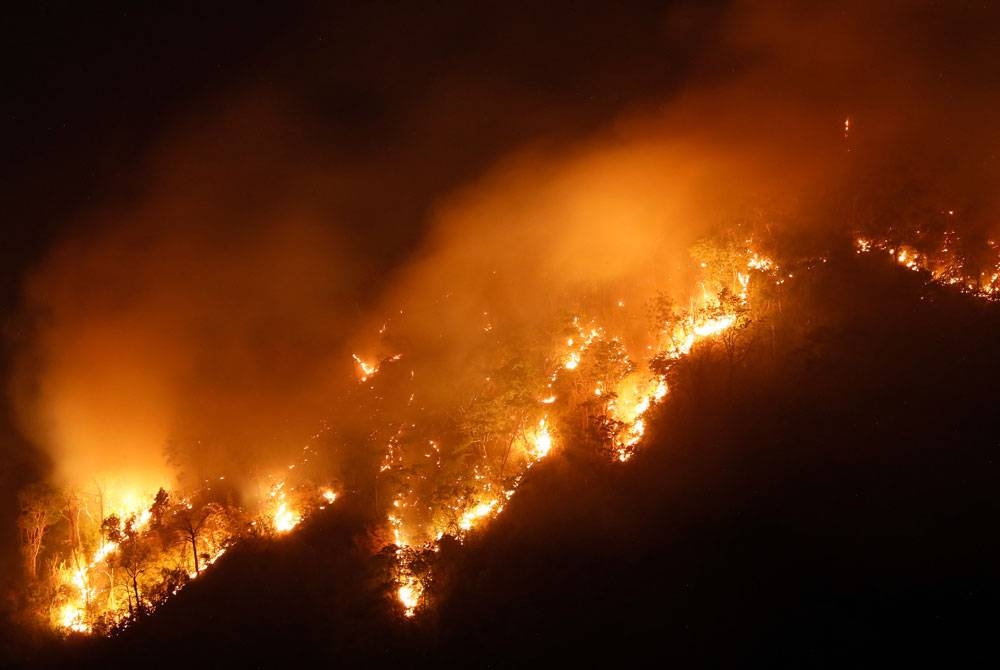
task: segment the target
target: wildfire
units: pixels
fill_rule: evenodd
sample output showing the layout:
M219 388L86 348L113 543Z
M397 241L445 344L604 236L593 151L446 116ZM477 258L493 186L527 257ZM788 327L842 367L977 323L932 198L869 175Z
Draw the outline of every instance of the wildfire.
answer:
M415 558L437 550L437 544L444 535L451 535L462 541L466 534L480 528L504 510L503 502L513 496L527 469L551 453L554 443L549 415L534 419L511 443L525 458L521 471L513 476L500 497L493 483L476 468L471 481L479 488L479 493L444 504L445 518L454 514L455 522L442 522L427 533L407 520L424 508L413 497L418 495L411 489L405 490L393 501L393 510L388 517L396 550L396 597L405 616L409 617L419 610L430 576L426 562ZM771 259L747 249L742 261L746 269L734 273L732 291L736 303L723 301L703 285L700 305L665 328L657 347L648 347L648 357L664 355L675 360L687 355L698 342L716 337L737 325L744 316L754 275L774 276L779 268ZM593 398L604 400L605 411L612 427L610 453L614 461L625 462L631 458L647 431L646 414L653 405L665 399L668 394L667 379L636 365L626 356L620 361L627 373L607 381L599 378L592 387ZM571 398L551 391L568 379L591 374L586 366L594 355L604 355L622 345L619 336L609 337L603 325L579 315L572 318L574 334L561 340L557 346L556 367L546 376L548 393L539 402L558 411ZM620 299L615 306L624 310L625 303ZM598 342L610 348L593 349ZM423 536L425 540L410 541Z
M585 328L579 316L574 316L572 324L577 331L577 337L566 338L566 346L572 349L563 356L562 368L572 371L576 370L582 361L582 357L595 341L603 337L603 331L596 327ZM552 380L558 375L558 370L552 373Z
M282 534L290 532L302 521L302 514L294 508L287 494L285 481L283 480L275 484L268 495L276 503L271 516L271 525L277 533Z
M478 521L490 515L497 503L496 499L485 502L481 502L477 504L463 513L458 525L464 531L471 530Z
M531 441L533 446L532 453L533 457L538 460L548 455L552 447L552 439L547 426L547 420L544 418L539 421L538 427Z
M71 557L76 567L70 567L64 564L58 570L58 591L61 595L54 604L53 620L57 628L76 633L91 633L90 611L101 606L95 599L104 588L102 577L109 572L108 562L119 548L119 543L103 537L89 560L83 554L82 548L75 548ZM112 506L111 516L118 519L117 531L131 528L133 532L141 530L148 525L152 517L149 506L152 495L145 499L132 493L118 496L117 501L110 495L105 502ZM71 515L79 518L82 503L78 500L71 509ZM122 613L113 613L117 618ZM113 593L109 602L113 602Z
M90 627L84 623L85 610L75 603L68 603L60 609L58 617L59 625L63 628L74 632L83 633L90 632Z
M92 563L96 564L104 560L109 555L118 548L118 544L111 541L104 541L95 553Z
M988 268L977 273L970 273L967 269L967 263L957 250L960 246L960 238L954 230L947 230L940 234L933 236L925 232L916 231L918 240L912 243L894 242L887 239L871 239L859 236L855 240L856 254L866 254L876 250L887 253L895 263L914 272L925 274L929 282L947 286L957 286L962 292L990 301L1000 300L1000 250L994 242L988 241L983 254L991 257ZM947 215L954 216L954 210L948 210Z
M356 363L360 372L361 377L361 381L365 381L377 372L378 368L376 364L369 363L362 359L356 354L352 354L352 357Z
M635 447L639 444L645 432L645 422L643 416L653 404L665 398L668 392L665 379L640 375L632 375L623 379L617 388L614 399L607 403L607 410L610 417L622 425L613 438L613 456L619 462L625 462L633 455Z
M368 362L360 357L356 354L351 355L357 366L361 382L365 382L379 371L381 364ZM385 360L394 361L398 360L403 356L400 354L396 354Z
M600 438L611 459L622 463L632 458L648 431L648 411L668 396L667 380L661 372L651 372L650 362L657 358L675 361L690 353L698 343L718 336L741 324L757 275L783 281L793 273L777 274L777 264L748 247L735 252L739 262L723 292L706 278L687 309L666 314L662 325L654 326L646 348L627 347L623 327L632 316L625 300L615 298L605 322L584 311L570 319L569 331L551 340L547 367L517 393L528 401L509 413L490 414L488 430L465 435L446 424L438 437L411 417L387 431L378 471L390 489L391 508L386 518L395 554L394 593L404 615L411 618L419 610L430 585L433 557L445 535L462 542L501 514L531 467L551 455L570 416L584 403L606 423ZM114 622L131 621L133 608L151 609L150 595L129 593L129 611L123 609L124 598L94 583L98 572L109 572L110 561L123 551L121 544L103 537L89 561L80 562L81 568L64 568L64 591L73 594L54 604L52 618L61 629L88 633L97 613L115 610ZM285 535L299 528L314 508L322 509L339 499L333 487L307 488L293 480L307 459L292 465L270 484L254 512L251 532ZM186 579L197 579L203 569L214 564L235 537L218 540L204 539L195 549L202 563L192 562L190 545L179 545L174 562L183 566ZM121 531L144 532L154 520L150 499L139 499L121 514ZM459 447L476 456L468 470L445 476L448 451ZM401 359L400 353L379 362L352 354L361 382L371 379L385 362ZM486 372L484 397L489 398L503 377ZM492 316L483 338L494 337L502 328ZM404 408L418 407L411 392ZM705 273L714 271L704 260L699 265ZM382 393L374 385L358 392ZM95 604L99 596L112 604ZM183 581L172 587L175 594L183 585Z
M139 614L152 611L167 598L179 592L188 581L196 579L225 553L228 546L238 539L238 529L217 523L208 531L210 517L224 513L219 505L199 507L183 496L174 497L162 488L157 495L110 495L104 490L96 494L103 516L96 545L88 556L82 545L73 547L68 560L56 566L57 589L50 610L50 623L58 630L80 634L103 633L129 625ZM267 515L265 531L283 535L297 527L306 515L309 500L321 508L334 502L338 497L332 486L316 490L314 496L291 496L292 488L282 479L269 489L261 513ZM71 518L90 518L95 510L88 506L89 496L76 496L66 515ZM142 562L156 560L161 565L154 570ZM195 564L192 553L196 546L200 560Z
M750 269L765 272L774 268L774 264L772 260L762 257L753 252L747 262L747 267Z
M736 317L732 315L726 315L721 317L711 318L696 324L693 327L694 334L700 338L710 337L718 334L729 328L734 324Z
M290 531L296 527L301 520L301 515L288 508L287 502L281 502L278 506L273 516L273 524L276 531L280 533L285 533Z
M430 538L416 544L411 544L410 537L419 537L422 533L418 530L407 530L403 516L414 507L403 494L397 495L392 504L393 510L387 517L396 549L396 596L405 616L412 617L421 605L428 574L419 574L413 566L415 556L424 553L437 551L439 541L446 535L450 535L462 542L464 537L504 510L504 504L514 493L523 476L523 472L514 477L511 487L498 495L491 483L485 482L480 493L466 500L457 501L446 507L455 515L453 525L446 524L432 530ZM547 417L543 417L521 436L522 447L528 459L526 468L546 457L551 451L554 444ZM474 481L484 482L486 478L481 475L474 475Z
M421 602L424 588L422 583L416 578L411 576L405 579L405 581L399 585L397 592L397 596L404 609L404 615L407 617L413 617Z

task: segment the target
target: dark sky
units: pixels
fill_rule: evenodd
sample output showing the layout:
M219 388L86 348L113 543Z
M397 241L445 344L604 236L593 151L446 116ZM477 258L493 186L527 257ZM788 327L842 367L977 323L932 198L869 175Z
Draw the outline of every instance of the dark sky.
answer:
M308 141L324 152L381 165L396 157L431 151L410 189L378 204L357 203L358 219L392 219L404 231L419 226L428 200L470 178L504 152L538 138L574 137L599 127L635 104L660 104L692 88L727 82L767 61L769 48L780 51L791 73L781 74L788 90L756 89L756 96L790 98L824 89L823 96L843 104L836 114L862 111L869 88L920 79L925 85L910 103L933 109L977 87L988 90L997 86L996 47L986 28L996 13L990 2L920 3L890 2L872 10L863 3L818 3L819 11L797 3L657 2L600 3L379 3L226 3L88 8L39 4L8 13L4 37L5 88L0 99L4 227L2 304L13 305L18 276L75 212L126 196L149 176L135 174L144 156L171 132L209 122L234 101L263 98L285 106L310 126ZM762 34L754 15L763 15L775 31L788 31L782 44ZM749 35L745 45L732 38L735 29ZM837 59L838 45L857 58ZM927 59L914 68L914 54Z
M446 187L504 148L538 135L570 134L597 124L637 97L648 97L680 81L700 32L711 29L714 11L702 8L691 14L690 43L663 44L664 3L631 3L627 8L587 8L585 3L484 7L460 3L347 3L341 8L295 3L175 3L168 8L129 4L121 7L83 8L43 4L8 15L3 43L7 75L2 101L3 192L5 219L4 267L14 275L43 248L61 222L75 211L122 195L142 154L178 123L198 124L237 96L272 96L318 121L325 146L359 154L390 153L443 138L415 137L415 108L428 109L458 141L436 146L450 155L434 162L448 166L431 187ZM4 304L10 304L14 281L3 281Z

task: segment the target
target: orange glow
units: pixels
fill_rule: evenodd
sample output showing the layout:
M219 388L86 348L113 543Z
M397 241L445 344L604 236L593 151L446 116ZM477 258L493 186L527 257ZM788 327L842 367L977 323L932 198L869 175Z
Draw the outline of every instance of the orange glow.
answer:
M404 609L405 616L412 617L420 605L423 592L423 585L415 578L410 577L398 587L397 596Z
M494 499L486 502L481 502L477 504L463 513L458 525L464 531L471 530L478 521L490 515L497 503Z
M552 439L547 426L547 420L544 418L539 421L538 426L531 439L532 447L531 453L536 460L541 459L548 455L552 447Z
M414 573L414 555L436 551L441 538L449 534L462 542L468 533L479 530L505 509L504 502L514 495L527 470L550 454L555 445L550 417L546 415L530 420L510 442L514 454L523 454L520 470L511 475L500 496L496 484L478 465L466 478L458 480L459 490L470 487L474 493L435 505L420 505L419 481L405 482L393 501L388 520L396 550L395 595L407 617L413 616L421 606L426 575ZM613 427L609 454L615 461L626 462L632 457L647 433L649 408L667 398L669 389L665 378L648 372L648 365L635 365L627 355L621 362L625 371L616 377L589 381L593 399L604 400L604 410ZM643 354L651 358L661 354L677 360L687 354L700 342L710 340L734 327L740 318L738 311L747 305L754 278L760 275L775 278L778 269L774 261L747 248L740 261L746 269L734 273L732 291L738 300L731 314L726 311L731 305L725 304L702 284L695 308L661 332L657 346L649 346ZM609 334L610 328L582 315L572 317L573 335L557 340L554 353L555 366L544 377L549 391L580 376L592 374L589 367L594 357L621 346L620 336ZM572 398L551 392L538 400L558 415ZM426 522L424 510L437 511L440 520L433 523ZM391 469L392 458L388 457L380 471ZM624 310L625 302L620 299L614 306ZM390 442L390 454L394 453L394 443Z
M926 274L929 282L947 286L956 286L963 292L979 298L992 301L1000 298L1000 251L993 242L988 240L984 252L990 255L989 268L973 275L967 269L967 261L958 252L960 238L954 230L946 230L935 244L929 241L922 241L920 245L859 237L855 239L856 254L866 254L876 250L888 253L895 263L914 272ZM953 215L953 210L948 210L948 214Z
M735 321L735 317L730 315L709 319L694 325L693 330L695 335L702 338L717 335L732 326Z
M280 533L285 533L290 531L296 527L301 520L301 515L289 508L286 502L282 501L278 506L273 515L273 522L275 530Z
M379 366L365 361L356 354L351 354L358 367L361 381L367 381L368 378L377 372Z

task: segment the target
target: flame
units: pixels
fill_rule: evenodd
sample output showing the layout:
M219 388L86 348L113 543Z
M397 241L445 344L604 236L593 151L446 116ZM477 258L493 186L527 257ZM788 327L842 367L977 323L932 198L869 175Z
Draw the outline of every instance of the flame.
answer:
M99 563L103 561L113 552L118 548L117 543L110 541L104 541L95 553L92 563L93 564Z
M654 401L658 402L665 398L668 392L668 387L666 383L666 380L661 378L658 381L656 389L654 390L653 397Z
M392 506L386 518L395 549L394 592L405 616L414 617L421 607L432 577L425 557L437 550L446 534L461 542L502 513L530 467L552 454L569 409L584 404L608 424L601 434L608 457L620 463L631 459L650 430L649 411L669 395L669 387L660 367L644 365L657 357L673 362L689 354L697 344L741 327L744 311L761 276L778 285L798 275L798 266L781 270L773 260L751 249L748 244L738 250L738 266L727 280L726 293L714 294L712 281L704 277L688 309L671 315L653 334L641 359L631 347L620 370L598 373L601 352L618 345L625 352L623 327L613 319L605 324L585 311L572 318L571 336L553 337L543 354L550 364L539 375L541 383L528 389L528 403L505 428L506 434L491 439L507 446L502 465L488 462L486 456L467 473L449 481L430 495L425 482L432 477L406 474L413 471L404 454L407 433L416 434L417 423L402 424L388 441L378 472L391 472ZM947 233L936 248L860 237L855 240L856 253L887 252L894 263L981 297L1000 298L1000 257L991 268L974 277L967 276L962 259L956 256L957 234ZM62 594L49 612L55 625L63 630L90 633L95 610L121 622L126 614L95 602L101 590L98 574L121 547L106 539L97 546L89 560L82 558L74 566L61 566L59 577ZM316 506L334 503L339 498L333 487L305 490L283 478L273 484L254 512L260 528L282 535L294 531ZM134 530L146 529L152 520L151 497L129 493L110 508ZM419 461L441 467L452 433L442 431L438 440L419 439ZM366 381L379 372L380 363L352 354L360 380ZM213 565L227 550L223 545L210 547L205 567ZM302 471L293 463L281 475L289 478ZM707 262L700 263L707 277L711 271ZM625 309L625 300L616 301L617 308ZM200 572L188 572L189 579L196 579ZM491 321L484 332L495 332ZM402 358L400 353L381 362ZM991 242L995 254L1000 250Z
M73 568L63 566L57 572L61 596L54 604L53 619L56 628L71 632L88 634L92 632L88 610L99 606L95 601L98 591L94 584L94 578L106 571L108 561L119 548L116 543L103 538L89 560L76 554L77 567ZM131 491L126 493L112 490L105 493L104 502L110 507L106 514L118 516L120 530L129 526L135 531L140 531L148 525L152 517L150 506L154 495L142 496ZM120 620L124 614L120 612L107 612L112 620Z
M68 603L60 609L58 616L59 625L63 628L74 632L83 633L89 633L91 628L84 623L85 612L80 606L75 603Z
M541 459L548 455L552 447L552 439L547 426L547 419L543 418L538 422L538 427L532 439L532 443L533 447L532 452L533 457L537 460Z
M648 432L648 411L668 396L667 378L650 370L626 345L621 322L601 322L588 313L572 316L570 335L553 339L548 368L538 376L541 382L528 396L546 408L526 406L508 426L509 433L483 439L506 445L502 463L489 461L486 454L468 471L432 490L430 475L414 473L412 458L439 468L448 454L446 438L412 440L419 430L416 423L402 423L388 439L379 469L395 487L386 519L395 551L394 592L405 616L412 617L419 611L432 578L427 558L437 551L446 534L461 542L502 513L530 467L551 455L564 419L585 394L587 403L602 408L610 429L606 446L610 458L623 463L632 457ZM748 248L738 250L741 269L733 273L728 289L739 304L727 312L730 303L715 295L705 279L690 308L665 324L641 355L677 360L690 352L697 343L721 334L737 325L740 305L747 305L755 278L764 273L779 282L794 275L786 271L778 278L775 262ZM338 500L333 486L306 491L289 479L302 470L293 462L271 486L260 504L253 526L281 536L293 532L312 511ZM52 611L62 629L85 631L96 589L91 585L93 566L106 562L119 548L111 541L100 544L87 567L65 571L65 582L74 594ZM151 520L150 499L136 496L126 517L135 529L146 528ZM379 362L351 354L362 382L378 373L381 362L401 359L401 353ZM210 547L204 566L211 566L226 550L222 545ZM610 369L598 358L608 351L620 351ZM617 299L614 314L624 314L626 300ZM201 572L190 571L189 578L196 579ZM407 444L420 452L406 452ZM491 324L484 332L496 333ZM406 407L414 403L412 393ZM487 376L487 384L497 384Z
M623 379L616 389L615 399L608 403L607 410L610 418L621 423L623 427L613 438L613 451L615 460L622 462L629 460L645 433L645 422L643 416L653 404L665 398L668 392L665 379L634 374Z
M422 591L413 585L421 582L407 565L412 559L411 551L433 551L443 534L451 534L461 541L465 534L481 526L504 509L490 481L478 471L471 480L482 486L480 492L469 499L461 499L444 506L458 516L451 530L447 523L438 524L428 535L428 539L413 545L409 542L424 535L418 525L412 527L406 520L424 508L410 497L416 494L410 489L395 499L389 521L395 545L406 549L396 555L399 562L397 587L407 587L405 610L411 613L419 602ZM594 398L606 399L605 407L608 417L617 424L611 443L613 457L620 462L628 461L645 435L647 427L645 415L652 405L663 400L668 394L666 378L637 370L616 381L610 380L615 385L608 390L600 379L593 388ZM680 321L651 354L665 353L676 359L686 355L698 341L714 337L733 327L738 318L736 313L721 313L722 303L702 284L702 307ZM576 334L561 340L557 367L548 376L550 389L558 382L562 371L579 371L592 346L599 341L620 342L618 337L607 338L601 325L577 314L571 321ZM548 416L541 416L515 442L526 457L523 468L527 469L551 453L554 443ZM744 306L749 300L749 290L754 274L774 274L778 267L772 260L747 248L743 261L748 269L735 275L735 291ZM508 500L514 493L524 474L523 470L514 476L503 497ZM560 397L551 393L539 402L555 406ZM617 305L622 308L625 302L620 300Z
M404 606L404 615L408 617L413 617L421 602L424 588L422 583L416 578L411 576L405 579L405 581L398 586L397 595L399 602Z
M273 524L276 531L280 533L285 533L290 531L296 527L301 521L301 515L289 508L287 503L283 501L278 506L273 516Z
M747 267L750 269L765 272L769 271L774 268L774 264L772 260L765 257L762 257L755 253L753 253L747 261Z
M352 354L352 358L357 365L360 381L365 382L379 371L381 364L368 362L356 354ZM396 361L402 358L402 354L396 354L382 361Z
M361 381L367 381L368 378L375 374L378 370L378 365L367 362L359 357L357 354L351 354L358 367L360 374Z
M421 552L436 551L438 542L446 533L462 541L466 534L479 528L504 510L503 502L514 494L526 470L550 453L554 444L548 415L537 418L514 442L525 457L524 465L498 497L493 483L476 468L473 477L461 484L479 486L479 493L444 504L445 517L454 513L455 522L441 522L427 531L407 520L434 506L423 506L413 488L404 488L393 501L393 510L387 517L396 549L396 596L407 616L413 616L420 606L428 576L419 570L430 569L413 557ZM593 388L594 398L606 399L605 410L616 427L612 437L611 454L617 462L629 460L647 432L646 414L653 405L665 399L669 392L665 377L644 372L639 369L617 380L609 380L613 387L605 388L604 381L598 380ZM649 347L650 356L664 354L676 360L689 353L697 342L717 336L733 327L738 321L738 313L725 313L721 301L702 284L701 307L675 323L671 332L665 333L657 348ZM556 367L548 375L550 391L565 371L578 373L595 342L621 343L617 336L608 338L602 326L579 315L571 319L575 334L559 341ZM747 305L753 277L760 274L774 276L778 269L774 261L748 248L743 259L747 271L736 273L734 291L740 305ZM550 392L539 403L555 407L562 397ZM380 471L389 470L390 456ZM390 440L390 453L395 443Z
M269 496L277 502L272 514L271 519L272 526L277 533L281 534L289 532L297 526L301 521L302 517L301 513L292 507L289 502L287 496L285 481L281 480L272 487Z
M480 502L463 513L458 525L464 531L470 531L478 521L490 515L497 503L496 499L484 502Z
M709 337L720 333L731 327L735 323L736 317L732 315L727 315L720 317L707 319L693 326L693 331L695 335L701 338Z
M991 267L976 274L970 274L967 269L967 260L956 251L960 248L960 238L955 230L947 230L936 236L917 230L913 243L893 242L887 239L871 239L860 237L855 238L856 253L865 254L876 250L886 252L895 263L914 272L926 275L928 282L948 286L955 286L964 293L990 301L1000 300L1000 251L994 241L987 239L986 248L982 253L991 255ZM946 215L953 216L955 210L947 210Z
M75 548L67 559L55 568L56 594L49 607L49 619L53 627L64 632L92 634L98 619L114 628L127 626L135 614L135 594L130 594L128 598L118 595L121 583L116 571L121 546L102 534L91 554L85 556L81 547ZM153 521L155 494L102 486L93 494L84 493L74 494L81 517L98 521L91 528L114 515L118 520L118 531L143 542ZM323 507L336 501L337 495L333 487L317 488L312 496L299 495L293 503L290 494L295 488L282 479L271 486L263 500L259 501L259 513L269 522L258 526L276 534L285 534L296 528L308 512L309 500L314 506ZM220 529L215 535L199 537L200 572L195 570L188 545L169 545L160 547L152 560L165 561L173 568L184 566L188 580L196 579L219 559L236 537L229 529ZM181 493L168 493L167 502L175 508L193 509L192 503ZM144 589L140 594L142 610L151 611L156 604L147 599ZM166 597L180 591L186 582L182 582L173 586ZM100 508L87 507L100 500ZM294 464L288 469L294 472Z

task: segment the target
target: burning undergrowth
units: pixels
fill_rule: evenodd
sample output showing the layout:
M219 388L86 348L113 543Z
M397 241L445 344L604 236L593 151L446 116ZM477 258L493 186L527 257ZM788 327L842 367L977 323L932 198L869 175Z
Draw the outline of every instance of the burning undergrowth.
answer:
M346 382L339 403L355 413L350 421L318 431L297 461L259 481L256 496L227 483L225 474L190 487L152 492L100 484L53 489L40 486L26 491L22 499L30 581L49 585L37 592L53 626L66 632L111 634L151 613L244 538L277 536L293 531L309 515L334 503L343 488L373 510L373 552L391 555L393 590L401 613L410 618L426 606L425 595L433 584L440 541L460 542L502 512L533 464L566 450L584 451L624 464L642 444L649 409L669 396L671 367L699 346L717 347L732 375L749 345L749 327L780 318L783 285L827 260L825 256L776 263L748 228L743 236L703 240L690 251L695 290L681 307L661 291L632 307L634 294L602 290L553 302L574 305L574 311L558 310L529 333L485 308L465 325L462 357L426 345L425 322L410 330L405 308L385 320L368 347L375 355L352 354L355 380ZM991 299L992 294L964 282L941 279L951 269L963 267L953 254L932 267L913 246L890 250L890 255L909 269L927 272L930 279ZM37 568L47 531L58 523L69 551L46 553L45 576ZM337 462L337 485L316 483L325 476L329 482L330 454L348 448L354 456ZM423 377L443 375L452 391L442 398L438 384L421 384ZM887 247L889 242L857 239L858 253Z
M69 632L108 634L149 614L215 562L241 538L289 533L310 513L334 503L341 487L363 499L370 496L373 511L384 510L384 539L374 545L393 552L395 590L403 615L412 616L423 606L423 594L432 579L437 543L446 536L459 541L502 511L533 464L563 449L590 449L620 463L628 460L642 441L648 409L668 396L667 371L702 340L718 339L731 357L738 356L741 334L752 319L751 298L779 288L783 282L776 264L756 251L749 236L734 246L703 242L693 251L697 293L679 307L664 293L627 305L621 294L604 291L576 298L577 314L554 312L544 326L525 333L485 308L462 335L463 355L424 349L425 323L408 332L405 309L379 329L373 348L396 352L369 358L355 354L356 380L347 381L340 401L352 409L351 420L320 430L296 462L259 480L256 496L221 475L197 483L122 494L100 482L24 494L24 530L33 539L27 559L40 598L47 601L53 626ZM69 550L42 553L42 538L57 521ZM335 487L315 483L329 474L330 456L349 447L352 457L339 460ZM436 397L442 377L452 387L446 397ZM39 575L38 560L50 574Z

